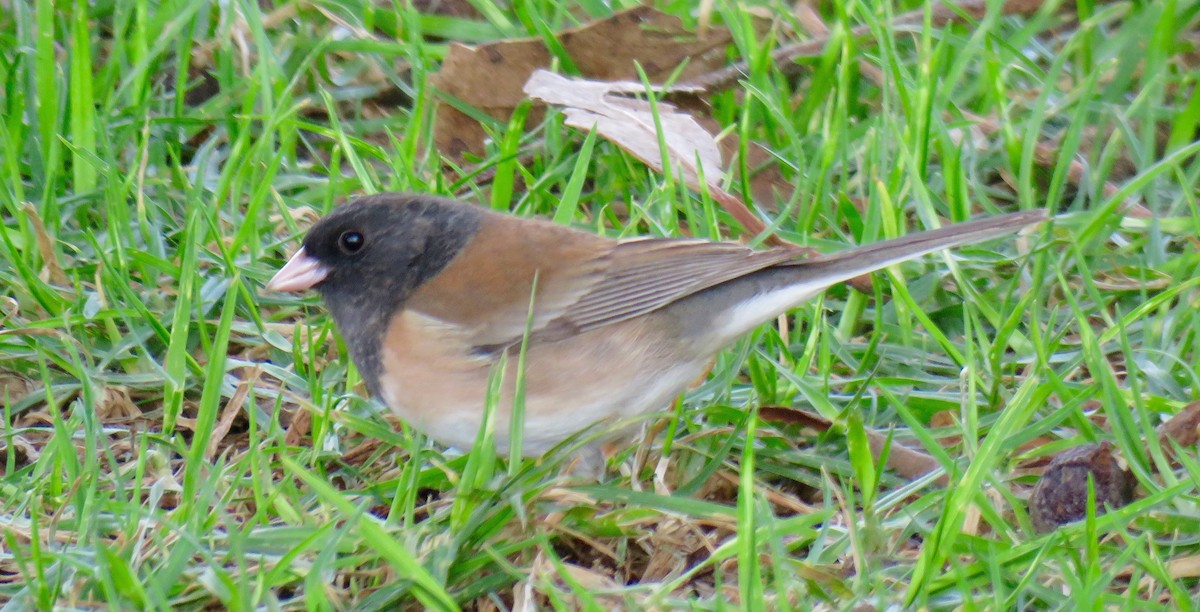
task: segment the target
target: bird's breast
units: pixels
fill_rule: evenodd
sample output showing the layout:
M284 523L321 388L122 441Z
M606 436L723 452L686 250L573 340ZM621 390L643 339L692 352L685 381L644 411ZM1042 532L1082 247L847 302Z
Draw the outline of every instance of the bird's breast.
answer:
M656 329L643 318L554 341L532 343L527 349L524 382L525 388L524 455L539 455L577 432L601 421L622 419L661 409L703 371L708 356L680 355L678 343L667 337L655 337ZM383 343L379 398L409 424L443 444L465 450L473 445L485 412L489 378L500 363L501 351L484 356L474 349L470 331L418 312L407 310L393 318ZM507 448L518 364L515 353L508 358L499 395L496 399L494 428L497 448L503 453Z

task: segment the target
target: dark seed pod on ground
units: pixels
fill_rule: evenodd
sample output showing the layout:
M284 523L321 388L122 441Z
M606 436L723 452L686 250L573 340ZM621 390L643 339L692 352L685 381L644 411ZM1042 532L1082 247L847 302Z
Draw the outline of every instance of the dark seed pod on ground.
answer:
M1029 502L1028 510L1034 526L1040 534L1050 531L1060 525L1086 517L1088 498L1088 473L1092 474L1094 482L1097 514L1105 512L1107 507L1117 508L1127 504L1132 500L1133 478L1129 472L1121 468L1108 442L1075 447L1060 454L1050 463L1035 488Z

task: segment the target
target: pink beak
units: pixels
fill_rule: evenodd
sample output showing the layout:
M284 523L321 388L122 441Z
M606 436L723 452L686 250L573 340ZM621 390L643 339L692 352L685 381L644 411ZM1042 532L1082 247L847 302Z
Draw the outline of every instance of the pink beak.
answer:
M329 270L317 260L307 255L303 246L274 276L266 285L266 290L276 292L301 292L312 288L324 280L329 275Z

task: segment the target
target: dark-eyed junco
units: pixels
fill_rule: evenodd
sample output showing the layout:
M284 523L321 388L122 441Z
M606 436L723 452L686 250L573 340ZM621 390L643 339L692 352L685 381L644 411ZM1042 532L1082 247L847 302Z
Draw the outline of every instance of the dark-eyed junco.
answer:
M490 374L503 353L519 351L532 299L533 310L525 371L524 455L538 456L576 432L604 419L620 419L662 409L704 371L713 355L740 336L839 282L934 251L1001 236L1046 219L1043 210L1021 212L957 224L815 258L803 259L795 249L754 250L737 244L684 239L610 239L543 221L510 216L449 199L411 194L378 194L348 202L312 226L297 254L267 283L267 290L297 292L315 288L323 297L371 393L412 426L444 444L462 449L472 446L482 419ZM495 421L495 439L500 452L506 451L517 359L509 359Z

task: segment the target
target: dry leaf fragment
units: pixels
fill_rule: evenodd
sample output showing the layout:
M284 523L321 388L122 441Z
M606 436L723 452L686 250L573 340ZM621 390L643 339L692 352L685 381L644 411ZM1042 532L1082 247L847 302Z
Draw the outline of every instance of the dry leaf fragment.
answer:
M1178 579L1200 577L1200 555L1194 555L1170 560L1167 564L1168 574L1171 578Z
M123 386L105 386L95 409L96 416L103 422L128 419L142 415L142 411L133 401L127 388Z
M310 432L312 421L312 413L307 409L303 408L299 408L295 413L285 435L285 443L289 446L299 446L303 440Z
M216 455L221 444L229 432L236 417L243 413L243 408L250 391L256 384L263 371L259 366L253 366L245 379L241 381L223 410L218 422L214 428L205 451L205 458L210 461Z
M37 462L40 456L40 450L28 439L24 436L17 434L7 436L7 441L4 439L0 439L0 455L5 455L9 453L9 444L11 444L16 461L16 467L20 468ZM0 464L0 474L4 473L3 464Z
M704 182L711 184L719 180L723 172L721 154L714 138L690 115L676 111L675 107L666 103L657 104L657 121L650 103L623 95L644 91L642 84L630 82L602 82L568 78L543 70L537 70L524 85L525 94L544 102L563 106L567 125L586 130L593 129L656 170L663 171L663 153L660 148L657 124L661 125L667 156L676 166L675 170L691 189L701 190Z
M33 390L33 384L31 380L15 372L0 370L0 401L6 402L14 402L27 396Z
M43 268L39 275L41 279L62 288L67 289L71 286L57 258L57 254L54 245L55 240L50 235L37 210L33 205L27 203L22 206L22 213L26 215L32 226L38 250L43 262Z
M1173 580L1177 580L1200 577L1200 556L1192 555L1171 559L1166 561L1167 576ZM1140 591L1145 591L1160 583L1155 575L1144 575L1135 587ZM1142 572L1137 570L1134 565L1128 565L1116 573L1115 578L1127 581L1134 575L1135 571Z
M619 609L627 602L617 595L605 595L604 592L616 592L620 590L621 584L605 573L570 562L551 562L544 552L539 552L529 569L530 575L518 585L514 593L513 610L536 610L542 608L537 602L547 593L552 590L562 590L556 595L569 601L568 607L575 609L583 609L582 602L571 595L573 587L577 585L593 595L594 603L599 603L605 607Z
M592 129L656 170L662 173L664 156L673 166L673 171L691 188L698 191L706 189L715 200L741 223L748 233L757 234L765 230L765 224L749 210L741 200L721 188L722 163L720 150L713 136L706 131L695 118L664 102L659 102L656 109L646 102L628 96L645 90L642 84L630 82L601 82L567 78L544 70L537 70L525 85L525 93L547 103L563 106L567 124L582 129ZM787 244L772 234L766 242L776 245ZM665 156L659 144L666 144ZM662 143L659 138L659 125L662 132Z

